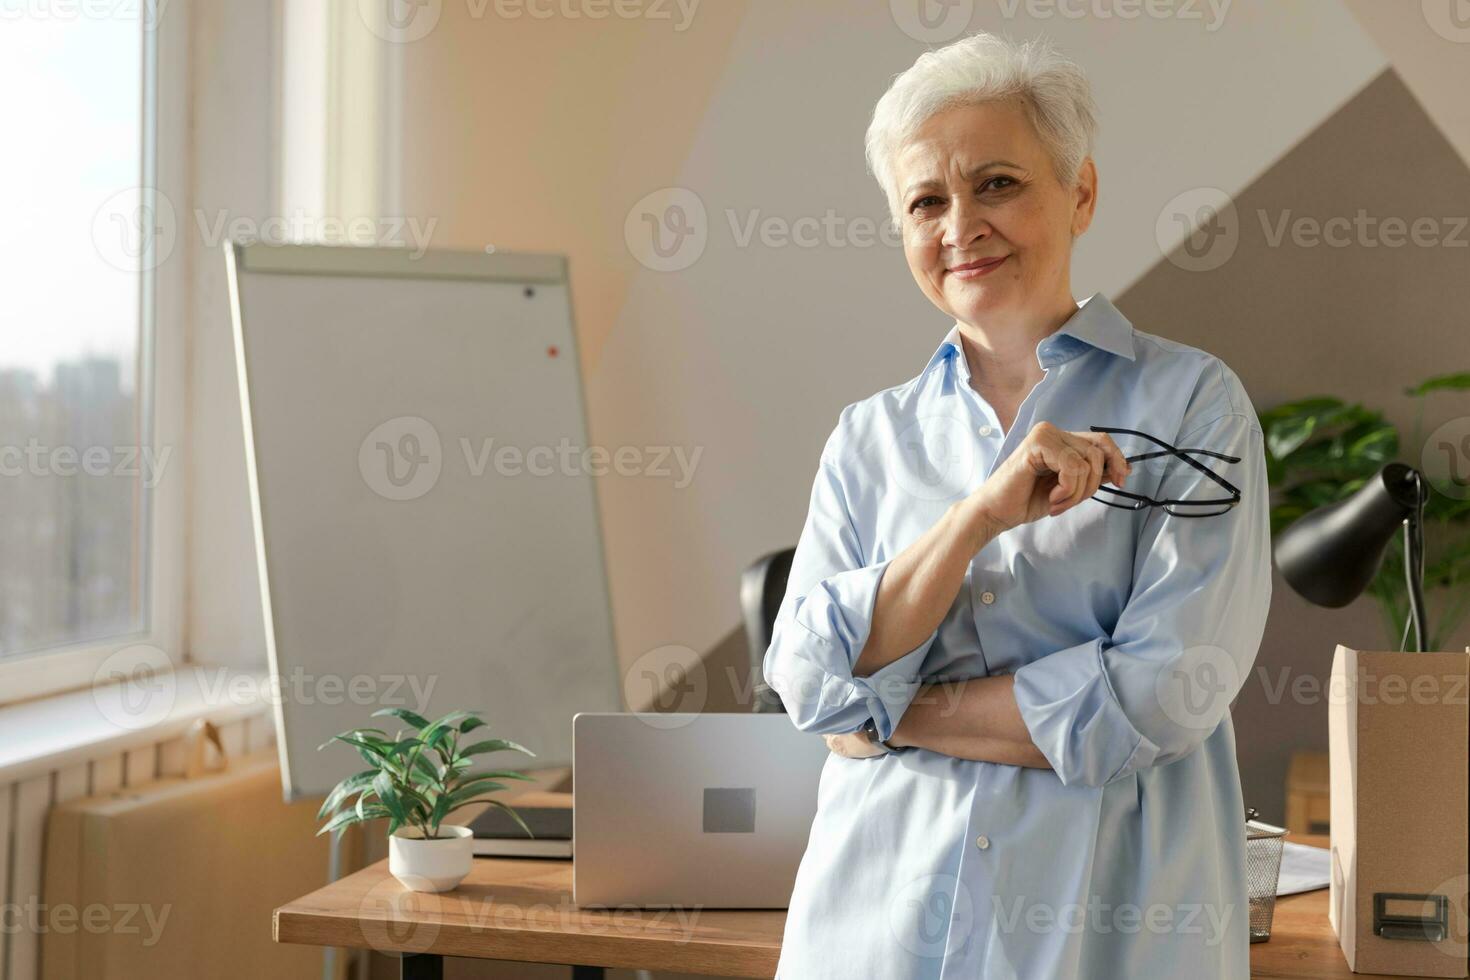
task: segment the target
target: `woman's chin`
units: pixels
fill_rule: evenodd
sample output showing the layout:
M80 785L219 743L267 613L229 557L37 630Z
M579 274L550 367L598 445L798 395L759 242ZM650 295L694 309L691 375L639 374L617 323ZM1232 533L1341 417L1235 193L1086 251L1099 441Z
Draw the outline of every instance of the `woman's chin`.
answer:
M1001 283L972 282L951 282L946 290L946 297L957 318L963 321L970 322L999 313L1011 306L1013 290L1003 288Z

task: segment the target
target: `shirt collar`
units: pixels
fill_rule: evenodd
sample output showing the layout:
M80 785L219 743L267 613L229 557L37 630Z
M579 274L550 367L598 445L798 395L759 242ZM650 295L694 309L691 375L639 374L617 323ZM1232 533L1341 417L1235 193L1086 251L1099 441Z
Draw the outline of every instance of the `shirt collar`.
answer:
M1099 291L1081 302L1077 311L1060 328L1040 341L1036 350L1038 364L1044 369L1066 361L1091 348L1099 349L1130 360L1136 360L1132 325ZM958 374L968 383L970 379L969 365L963 354L959 324L954 324L926 366L925 372L954 353Z

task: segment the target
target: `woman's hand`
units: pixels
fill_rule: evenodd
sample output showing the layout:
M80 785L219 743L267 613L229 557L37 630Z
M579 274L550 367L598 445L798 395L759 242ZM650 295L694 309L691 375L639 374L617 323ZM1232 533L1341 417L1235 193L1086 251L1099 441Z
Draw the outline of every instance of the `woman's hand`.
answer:
M867 758L883 754L883 750L867 740L861 732L836 735L827 734L823 736L830 751L838 755L848 758Z
M1121 487L1132 468L1108 433L1063 431L1045 420L1036 424L1011 456L972 494L972 499L993 524L996 533L1049 516L1056 516L1094 495L1104 480Z

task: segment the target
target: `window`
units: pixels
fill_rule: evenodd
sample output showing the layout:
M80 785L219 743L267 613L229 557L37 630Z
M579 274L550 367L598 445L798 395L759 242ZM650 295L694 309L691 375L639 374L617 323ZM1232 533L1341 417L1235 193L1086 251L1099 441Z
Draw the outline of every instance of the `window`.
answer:
M158 487L180 463L154 440L152 394L154 272L172 241L172 210L149 189L153 184L154 25L139 17L149 4L30 5L0 13L0 85L7 92L0 188L6 232L0 236L0 265L6 286L0 292L0 679L8 661L150 635L154 560L152 526ZM6 683L0 686L0 702L28 694Z

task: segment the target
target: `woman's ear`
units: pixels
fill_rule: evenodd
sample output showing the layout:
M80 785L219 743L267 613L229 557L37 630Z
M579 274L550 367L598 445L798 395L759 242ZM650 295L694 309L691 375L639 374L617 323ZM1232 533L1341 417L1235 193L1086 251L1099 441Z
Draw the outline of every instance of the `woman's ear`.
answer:
M1092 156L1087 156L1081 165L1073 188L1074 200L1074 208L1072 218L1072 235L1074 239L1081 236L1090 225L1095 210L1098 186L1097 172Z

